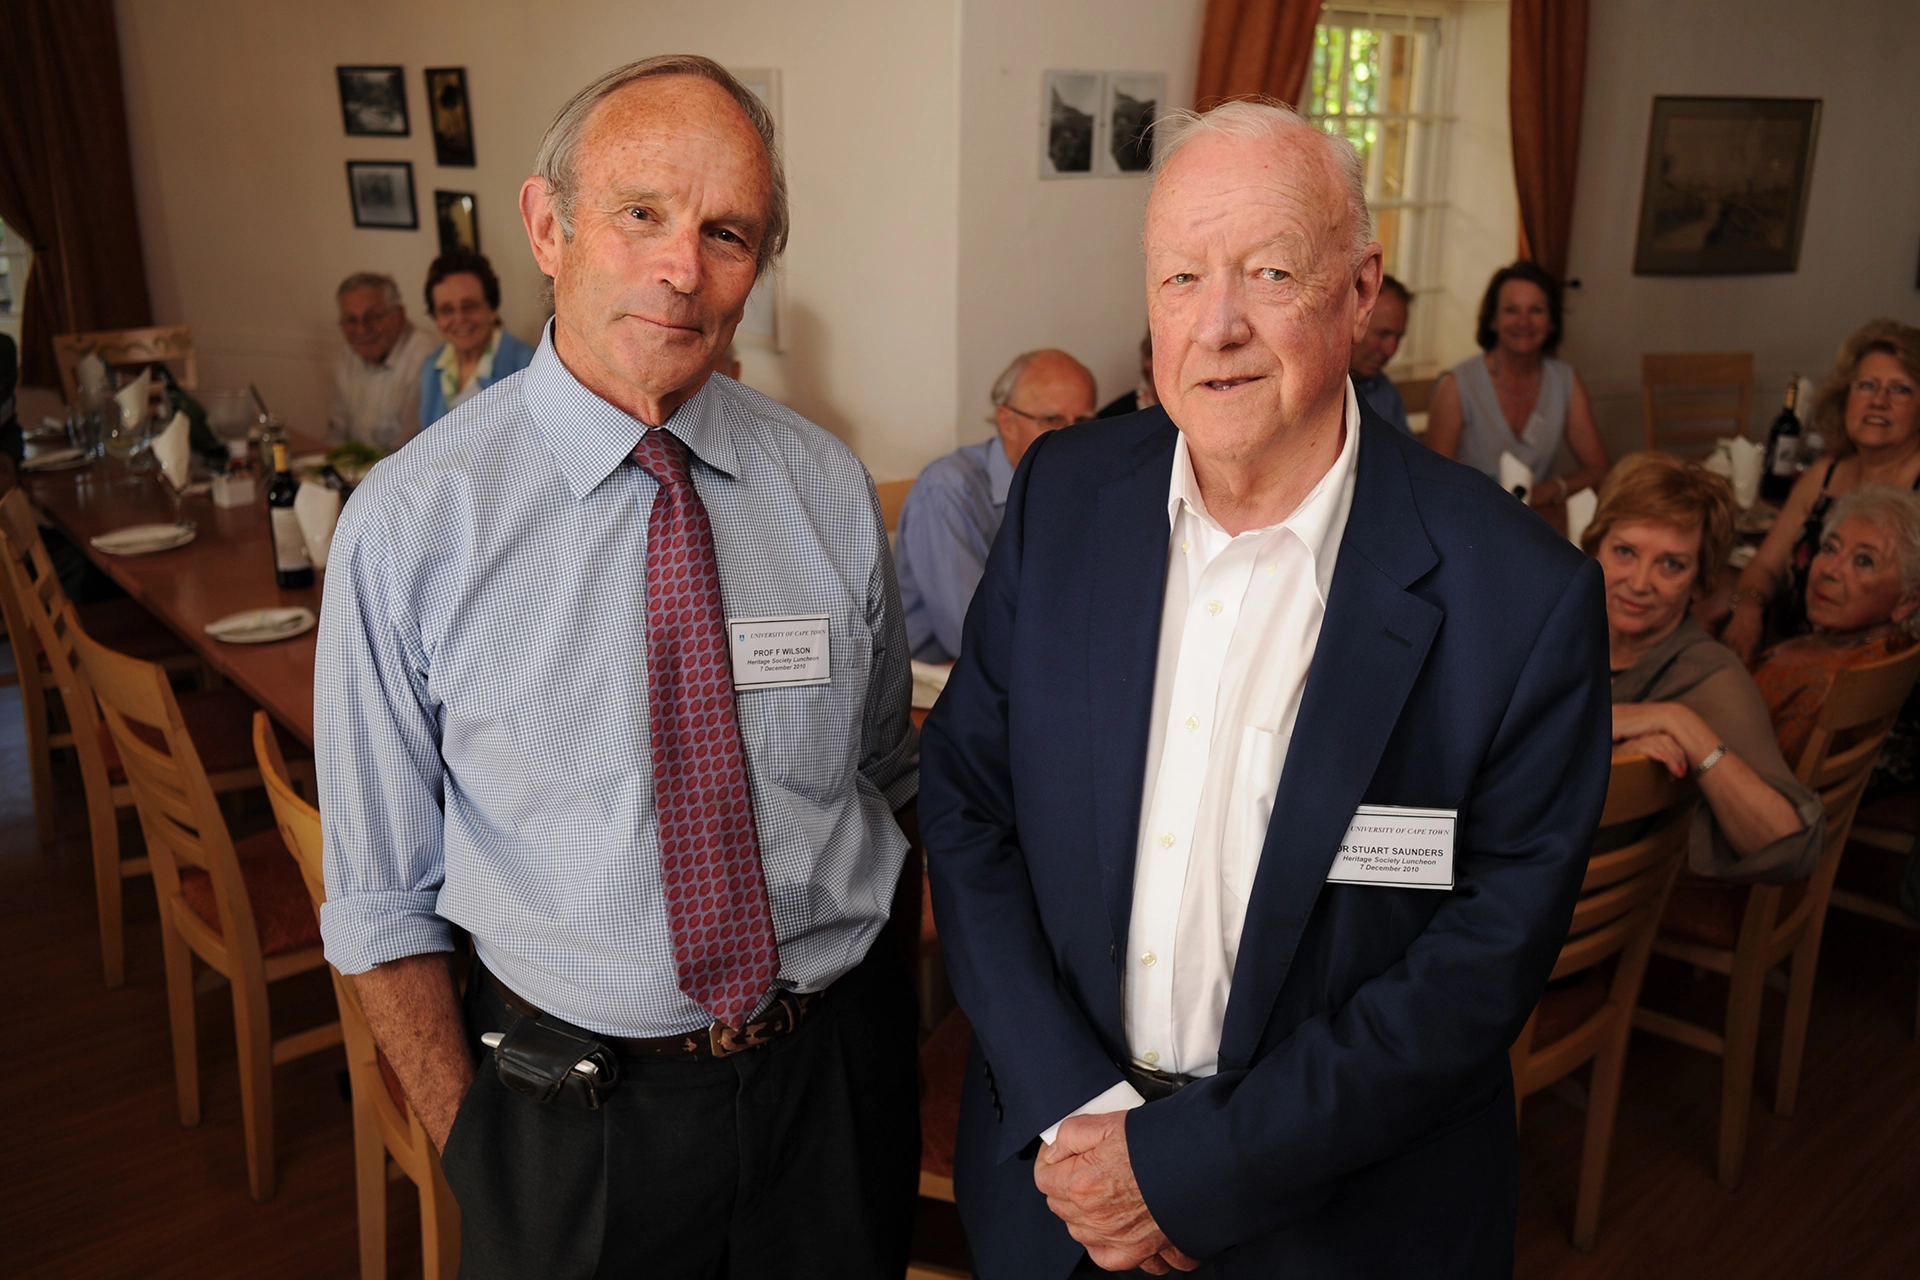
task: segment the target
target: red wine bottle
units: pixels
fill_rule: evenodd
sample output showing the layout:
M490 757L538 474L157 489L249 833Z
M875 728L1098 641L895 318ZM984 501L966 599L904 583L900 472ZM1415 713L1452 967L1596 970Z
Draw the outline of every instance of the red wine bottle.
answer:
M1770 425L1766 457L1766 469L1761 481L1761 497L1770 502L1781 503L1788 497L1800 469L1801 425L1795 409L1798 388L1798 374L1788 380L1783 408Z
M312 587L314 572L295 510L295 501L299 487L290 473L285 440L275 440L272 446L274 476L267 495L271 537L277 584L283 590L294 590Z

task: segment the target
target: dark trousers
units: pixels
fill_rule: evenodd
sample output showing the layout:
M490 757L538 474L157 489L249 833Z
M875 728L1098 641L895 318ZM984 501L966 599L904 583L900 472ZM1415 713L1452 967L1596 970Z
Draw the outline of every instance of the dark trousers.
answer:
M567 1280L573 1277L897 1277L905 1272L916 1203L919 1155L914 996L896 955L878 943L865 962L831 986L798 1030L756 1050L721 1058L622 1058L619 1088L598 1112L538 1103L501 1085L479 1034L508 1028L515 1018L485 981L470 982L465 1016L479 1069L449 1137L442 1165L462 1211L462 1276Z

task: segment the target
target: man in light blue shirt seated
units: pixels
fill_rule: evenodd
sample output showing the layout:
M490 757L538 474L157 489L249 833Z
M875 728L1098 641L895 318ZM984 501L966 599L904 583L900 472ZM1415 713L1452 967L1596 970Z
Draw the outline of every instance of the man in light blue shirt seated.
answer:
M1356 393L1398 430L1409 437L1413 435L1404 403L1393 381L1384 371L1394 357L1408 326L1411 295L1405 285L1389 275L1383 277L1378 299L1369 319L1365 335L1354 343L1350 361L1350 373Z
M916 661L950 663L959 656L962 623L1000 525L1013 473L1030 444L1043 432L1091 419L1097 403L1095 379L1081 363L1061 350L1042 349L1017 356L994 384L992 395L996 436L978 444L966 446L929 464L911 488L900 513L895 550L910 653Z

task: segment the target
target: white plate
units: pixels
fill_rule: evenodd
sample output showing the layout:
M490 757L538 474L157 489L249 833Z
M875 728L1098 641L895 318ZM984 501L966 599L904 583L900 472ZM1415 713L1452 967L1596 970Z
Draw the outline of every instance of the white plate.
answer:
M22 463L22 470L29 472L54 471L79 468L87 465L88 457L83 451L76 448L62 448L39 453Z
M194 540L197 530L190 521L177 524L150 524L129 526L96 536L90 540L91 545L105 553L119 555L139 555L171 550L186 545Z
M238 644L261 644L292 638L312 630L318 621L310 609L302 607L282 607L247 611L230 615L205 626L206 633L220 641Z

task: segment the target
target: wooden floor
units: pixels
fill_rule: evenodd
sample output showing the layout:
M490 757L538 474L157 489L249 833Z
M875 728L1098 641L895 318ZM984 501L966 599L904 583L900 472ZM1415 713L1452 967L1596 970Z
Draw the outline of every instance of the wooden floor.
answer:
M349 1108L342 1094L338 1052L319 1054L276 1071L279 1194L258 1206L247 1195L231 1023L223 990L200 1000L204 1122L190 1131L177 1125L154 898L143 880L129 887L128 985L110 993L101 984L78 774L60 770L59 841L44 849L35 840L16 689L0 689L0 972L7 976L9 1019L0 1056L0 1274L24 1277L266 1277L277 1280L351 1276L357 1267ZM1746 1180L1737 1192L1722 1191L1709 1175L1718 1062L1643 1035L1633 1043L1598 1253L1576 1255L1566 1242L1582 1116L1571 1101L1552 1095L1529 1101L1522 1132L1523 1187L1517 1273L1523 1277L1912 1277L1920 1274L1920 1047L1910 1038L1920 940L1841 915L1829 925L1798 1116L1786 1122L1757 1107ZM397 1183L390 1198L390 1275L418 1276L418 1224L410 1184ZM1653 973L1648 988L1666 1007L1711 1006L1712 983L1668 965ZM327 1016L331 995L322 981L278 989L289 1029ZM938 1220L922 1223L923 1239L944 1235Z

